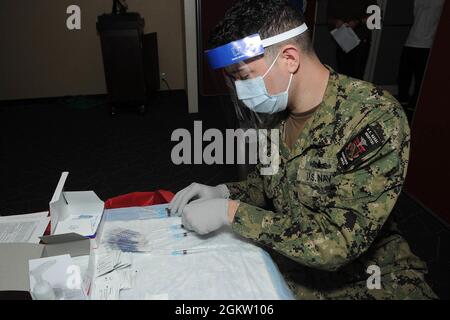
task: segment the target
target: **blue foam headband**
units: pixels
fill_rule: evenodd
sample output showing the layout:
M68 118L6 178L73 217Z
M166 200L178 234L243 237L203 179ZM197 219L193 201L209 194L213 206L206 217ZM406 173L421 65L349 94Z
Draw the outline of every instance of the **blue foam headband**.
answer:
M259 34L255 34L240 40L234 41L225 45L206 51L205 53L212 69L217 69L225 67L256 56L264 54L264 48Z

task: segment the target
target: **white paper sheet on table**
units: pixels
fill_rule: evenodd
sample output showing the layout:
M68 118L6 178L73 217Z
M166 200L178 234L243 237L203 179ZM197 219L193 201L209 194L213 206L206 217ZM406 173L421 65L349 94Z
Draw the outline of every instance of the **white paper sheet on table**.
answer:
M36 213L10 216L0 216L0 243L40 243L40 238L44 233L49 223L50 219L48 216L48 212L40 212Z

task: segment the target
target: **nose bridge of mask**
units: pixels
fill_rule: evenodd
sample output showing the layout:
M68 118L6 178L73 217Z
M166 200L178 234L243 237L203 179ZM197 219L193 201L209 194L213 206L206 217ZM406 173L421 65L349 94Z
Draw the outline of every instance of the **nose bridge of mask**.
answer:
M247 99L266 95L267 93L263 78L262 77L258 77L253 79L242 80L236 81L236 92L238 96L242 99Z

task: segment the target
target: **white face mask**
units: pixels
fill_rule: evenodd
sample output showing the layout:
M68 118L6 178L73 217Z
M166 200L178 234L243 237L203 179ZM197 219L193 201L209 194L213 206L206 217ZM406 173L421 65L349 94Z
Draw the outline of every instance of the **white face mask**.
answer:
M293 74L291 74L288 86L285 92L274 95L270 95L267 90L264 79L274 66L281 52L280 52L275 59L270 67L262 77L260 76L252 79L235 81L236 90L239 101L240 100L251 110L258 113L267 113L271 114L283 111L287 108L288 100L288 92L293 78Z

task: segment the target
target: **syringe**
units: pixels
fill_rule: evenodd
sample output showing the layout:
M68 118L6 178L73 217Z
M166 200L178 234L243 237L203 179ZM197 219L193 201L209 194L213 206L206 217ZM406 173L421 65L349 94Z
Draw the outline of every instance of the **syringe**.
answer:
M189 249L177 249L172 251L171 254L172 255L174 256L185 255L193 253L200 253L210 251L212 250L209 248L191 248Z

